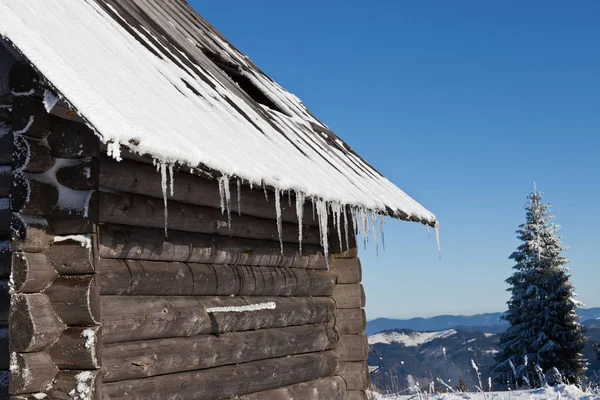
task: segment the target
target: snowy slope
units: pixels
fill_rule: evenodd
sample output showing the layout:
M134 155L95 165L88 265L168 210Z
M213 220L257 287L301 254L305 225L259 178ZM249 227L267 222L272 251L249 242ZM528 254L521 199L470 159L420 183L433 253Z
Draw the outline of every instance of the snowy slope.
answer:
M559 386L553 387L529 390L505 392L467 393L451 393L433 394L409 395L405 396L393 395L383 395L375 393L371 393L371 398L368 400L408 400L410 399L449 400L542 400L566 399L573 400L596 400L600 399L600 394L591 392L585 392L574 386Z
M368 341L370 345L379 344L388 344L397 343L402 344L406 347L414 347L437 339L446 338L455 335L457 332L453 329L437 332L411 332L407 333L401 332L382 332L368 337Z

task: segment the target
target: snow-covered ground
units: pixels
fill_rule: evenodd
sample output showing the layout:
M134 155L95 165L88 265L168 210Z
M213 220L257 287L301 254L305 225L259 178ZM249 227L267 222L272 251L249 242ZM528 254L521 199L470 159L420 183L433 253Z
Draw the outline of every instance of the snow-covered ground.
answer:
M422 394L404 395L383 395L372 393L370 399L375 400L464 400L510 400L514 399L519 400L551 400L558 399L581 400L600 400L600 393L585 392L574 386L558 386L553 387L528 390L505 392L465 393Z

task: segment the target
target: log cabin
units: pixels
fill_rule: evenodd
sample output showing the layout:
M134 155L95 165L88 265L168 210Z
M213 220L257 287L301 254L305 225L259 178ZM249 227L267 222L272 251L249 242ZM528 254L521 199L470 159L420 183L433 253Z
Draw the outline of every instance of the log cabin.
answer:
M361 264L357 254L357 235L377 239L382 218L391 217L438 228L436 217L386 179L305 108L299 99L270 79L183 0L0 0L0 385L2 397L15 400L50 399L112 400L121 399L166 400L202 399L363 400L369 385Z

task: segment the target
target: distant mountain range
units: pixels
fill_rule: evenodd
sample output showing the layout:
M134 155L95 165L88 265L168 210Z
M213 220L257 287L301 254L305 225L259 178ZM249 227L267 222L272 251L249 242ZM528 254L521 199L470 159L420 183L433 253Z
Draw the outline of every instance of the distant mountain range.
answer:
M369 336L369 342L373 350L369 352L369 366L373 371L371 377L374 387L381 392L391 391L395 393L400 392L417 383L425 390L431 382L435 382L436 388L440 388L439 378L455 389L461 377L469 390L474 390L478 380L472 361L476 363L484 383L484 388L488 388L488 379L495 364L494 356L498 351L498 335L490 333L473 332L452 328L434 332L417 332L407 329L399 329L389 330ZM587 375L592 378L600 374L600 360L596 359L595 346L600 343L600 328L594 326L598 320L588 319L586 334L588 341L583 353L590 364Z
M409 329L415 331L439 331L453 328L471 332L499 333L505 330L507 324L500 319L503 313L498 312L494 313L488 313L469 316L443 315L427 318L397 319L380 318L367 322L365 333L371 335L385 330L400 329ZM581 321L587 325L589 320L597 320L600 316L600 307L592 308L578 309L578 313L581 317Z

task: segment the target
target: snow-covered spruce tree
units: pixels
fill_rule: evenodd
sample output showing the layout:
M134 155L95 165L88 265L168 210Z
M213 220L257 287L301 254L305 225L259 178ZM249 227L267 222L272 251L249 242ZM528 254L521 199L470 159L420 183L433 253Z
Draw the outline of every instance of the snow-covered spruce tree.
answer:
M494 370L496 381L503 384L526 386L539 386L545 383L558 384L562 380L566 383L579 383L586 369L586 362L581 354L585 341L576 311L576 306L581 304L574 299L574 288L570 281L569 269L565 265L570 261L561 255L563 249L559 233L560 227L552 222L554 217L549 214L549 205L542 203L542 195L534 187L534 191L527 196L526 213L526 222L517 229L518 239L523 242L509 258L515 261L513 275L505 281L510 285L511 298L508 302L508 310L503 317L510 325L508 330L500 336L500 351L496 358L498 363ZM556 371L560 373L561 379L557 379Z

